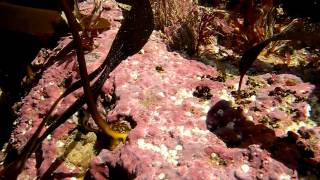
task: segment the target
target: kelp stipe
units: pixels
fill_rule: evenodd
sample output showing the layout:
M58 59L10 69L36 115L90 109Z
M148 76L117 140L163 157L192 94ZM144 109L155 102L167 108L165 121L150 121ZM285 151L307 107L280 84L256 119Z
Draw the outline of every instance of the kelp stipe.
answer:
M121 3L126 3L132 6L131 10L125 13L125 18L119 30L113 43L106 59L103 67L101 67L102 72L97 80L91 87L93 94L98 94L98 92L101 88L105 81L109 77L109 73L119 65L121 61L134 54L140 51L140 50L145 44L148 40L152 32L154 27L153 20L153 15L150 3L148 0L134 0L127 2L121 1ZM33 152L37 150L43 140L58 127L63 123L73 114L80 108L85 104L84 96L82 96L74 102L66 111L57 118L53 120L53 123L49 125L47 129L40 137L30 138L35 140L29 144L33 144L32 145L23 149L16 160L6 166L0 173L0 178L9 179L16 179L19 174L23 168L25 162Z
M270 38L263 41L257 44L246 51L243 55L240 61L239 68L240 78L239 82L238 91L240 91L243 78L246 73L256 59L260 53L269 43L273 41L284 40L291 40L302 41L308 44L313 44L311 45L319 46L320 44L320 23L315 23L303 22L303 20L299 19L295 19L281 32L275 35Z

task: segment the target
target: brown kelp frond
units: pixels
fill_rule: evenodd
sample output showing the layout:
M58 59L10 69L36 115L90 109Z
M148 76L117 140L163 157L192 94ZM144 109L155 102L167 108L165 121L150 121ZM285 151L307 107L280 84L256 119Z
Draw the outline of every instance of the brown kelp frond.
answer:
M245 52L242 57L240 61L239 68L240 78L238 88L239 92L240 91L243 78L245 74L252 65L254 61L255 61L257 57L260 53L271 41L272 40L268 39L252 47Z
M96 124L102 129L103 129L105 125L106 127L105 122L101 116L98 111L92 91L90 87L90 79L89 79L84 55L84 51L79 33L76 29L77 23L76 19L73 15L65 0L61 0L61 3L70 27L74 41L76 49L77 59L79 67L80 76L82 81L82 85L86 102L88 106L89 111ZM101 7L101 1L100 3L99 7L100 5Z
M137 0L126 2L121 1L121 3L127 3L132 7L130 11L124 13L125 17L113 43L107 57L99 71L103 70L97 81L90 87L94 95L98 94L98 93L105 81L109 77L109 73L123 60L127 58L127 57L136 53L142 48L149 38L152 32L154 26L153 23L153 15L149 0ZM17 159L5 167L0 173L0 178L15 179L19 174L23 168L25 162L28 158L40 145L43 140L80 108L84 105L85 101L84 95L82 96L74 102L70 107L50 124L44 133L40 137L34 136L30 140L18 156ZM104 126L102 131L108 134L108 126ZM112 138L119 138L117 137L109 137ZM97 97L93 97L94 100Z
M320 42L320 23L312 23L306 22L300 19L295 19L281 32L275 35L270 38L259 43L247 50L243 55L240 61L239 67L240 79L238 89L239 90L241 89L241 85L243 77L256 59L257 57L264 48L272 41L285 40L289 40L302 41L302 42L316 46L319 46Z

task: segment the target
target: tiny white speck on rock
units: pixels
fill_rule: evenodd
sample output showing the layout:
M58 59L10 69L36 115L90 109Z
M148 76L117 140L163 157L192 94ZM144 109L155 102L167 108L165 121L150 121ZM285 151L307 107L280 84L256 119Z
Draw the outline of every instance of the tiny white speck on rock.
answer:
M190 112L186 112L185 115L191 117L192 115L192 113Z
M234 124L234 122L230 122L225 126L230 129L234 129L235 122Z
M290 180L291 178L291 176L286 174L281 174L279 177L280 180Z
M51 140L52 139L52 135L50 133L46 138L47 140Z
M53 82L49 82L49 85L54 85L56 83Z
M218 156L217 155L216 153L211 153L210 157L212 158L210 159L214 159Z
M164 173L160 173L158 176L159 179L161 180L165 179L166 175Z
M221 118L224 114L224 111L221 109L220 108L217 112L217 116L218 114Z
M175 151L176 149L178 151L183 149L184 148L180 145L178 145L175 147Z
M192 134L199 136L203 136L208 134L209 133L211 132L207 130L198 129L200 128L196 127L192 129Z
M253 121L253 117L252 116L248 116L247 119L249 121Z
M161 97L165 97L165 94L163 92L159 92L158 95Z
M245 173L247 173L248 172L250 168L247 164L243 164L241 167L241 170Z
M139 73L138 72L134 72L134 71L130 73L130 77L134 79L135 80L137 80L139 76Z
M202 116L201 115L200 120L204 121L208 118L206 116Z
M62 148L65 144L61 141L58 141L57 140L56 145L58 148Z

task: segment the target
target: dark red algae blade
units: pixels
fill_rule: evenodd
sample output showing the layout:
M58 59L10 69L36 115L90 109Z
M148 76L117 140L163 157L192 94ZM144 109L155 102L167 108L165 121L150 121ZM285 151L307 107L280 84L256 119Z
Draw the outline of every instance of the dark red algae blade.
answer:
M267 39L267 40L261 42L247 50L243 55L240 61L239 67L240 79L238 87L238 91L242 90L241 89L241 86L243 78L246 73L256 59L257 57L260 53L271 41L271 39Z

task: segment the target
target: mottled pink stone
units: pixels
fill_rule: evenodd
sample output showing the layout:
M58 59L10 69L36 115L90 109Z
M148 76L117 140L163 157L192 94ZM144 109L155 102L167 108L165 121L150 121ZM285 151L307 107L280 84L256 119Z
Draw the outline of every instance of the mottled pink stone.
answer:
M288 147L287 151L279 149L273 154L270 149L277 143L286 145L286 143L278 140L285 137L287 133L286 128L295 119L286 112L277 108L280 104L274 96L268 96L269 92L278 86L296 91L299 96L306 97L310 96L315 87L311 84L302 81L294 75L285 74L279 75L272 75L276 80L273 84L267 85L266 80L272 76L268 73L254 77L259 81L264 82L264 86L256 89L256 98L248 104L239 106L234 102L231 107L222 99L232 100L231 92L237 88L227 88L238 83L238 75L227 79L226 83L199 78L203 75L210 75L214 78L220 74L215 67L205 65L195 60L185 58L175 52L169 52L166 47L158 32L154 31L150 39L141 52L125 60L114 70L102 89L104 93L110 94L114 81L116 88L115 92L119 98L114 109L108 114L108 119L117 120L117 115L121 114L131 116L137 124L130 132L126 144L120 145L113 151L103 149L92 159L86 177L97 179L116 178L158 179L297 179L297 160L295 143ZM45 112L64 89L61 85L65 77L72 75L72 82L79 78L74 51L55 63L46 70L39 82L24 98L22 102L16 127L11 136L10 144L15 149L20 149L28 140L39 124ZM38 166L34 155L27 161L24 173L32 179L38 176L42 176L57 158L57 142L78 124L74 121L68 121L54 131L49 139L44 140L41 148L43 161ZM104 12L102 16L111 20L112 24L111 30L104 32L96 40L99 46L86 57L95 54L98 59L91 59L87 64L89 71L96 69L105 57L119 26L118 22L113 20L120 19L120 10L111 4L105 4L110 10ZM70 178L76 176L80 169L70 168L64 161L50 174L56 178ZM311 145L314 150L315 157L305 160L320 163L319 125L315 127L306 127L310 130L315 143ZM197 86L206 86L210 88L212 96L209 101L202 101L192 95ZM83 92L79 90L63 100L54 113L59 115ZM302 115L299 121L307 121L306 111L307 101L292 103L292 107L296 108ZM262 117L277 118L281 126L272 128L265 124L261 123ZM286 86L286 80L292 78L299 82L295 85ZM158 72L156 66L162 67L164 71ZM285 157L289 161L283 161L279 156ZM304 144L311 144L305 139ZM243 85L243 90L249 87ZM254 111L255 106L260 111ZM231 142L237 142L231 145L227 146ZM248 81L246 76L244 82ZM298 139L303 139L298 135Z

